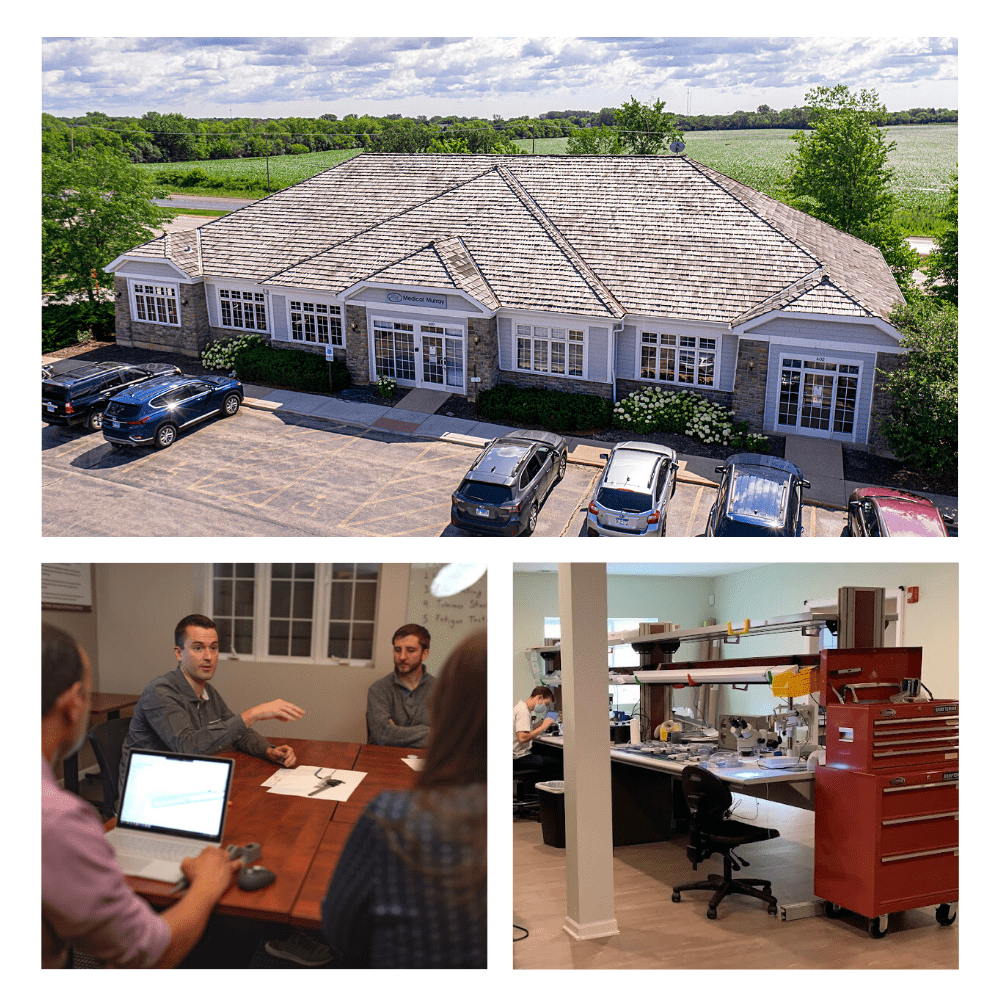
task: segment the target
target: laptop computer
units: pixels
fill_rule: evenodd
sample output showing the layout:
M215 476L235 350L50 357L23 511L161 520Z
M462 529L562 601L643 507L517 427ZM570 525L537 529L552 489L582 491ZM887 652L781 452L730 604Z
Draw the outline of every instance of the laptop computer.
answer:
M133 749L130 754L116 827L105 833L125 874L160 881L175 882L181 878L180 862L185 857L196 856L207 846L221 847L225 824L234 764L233 759L138 749Z

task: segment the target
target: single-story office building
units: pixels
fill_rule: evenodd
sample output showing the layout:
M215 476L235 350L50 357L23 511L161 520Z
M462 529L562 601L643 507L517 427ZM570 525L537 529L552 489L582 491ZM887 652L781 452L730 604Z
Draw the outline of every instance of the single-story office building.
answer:
M887 937L873 941L862 917L845 913L837 920L821 915L784 919L769 915L763 903L740 895L724 898L713 921L705 915L711 893L691 891L672 903L672 888L722 871L717 855L693 869L687 855L688 835L682 829L651 841L612 846L613 810L632 807L646 782L636 783L614 806L593 791L608 781L608 702L627 711L637 685L611 683L602 663L608 650L605 626L617 631L636 629L641 621L671 622L682 629L699 627L707 620L734 624L795 614L805 609L836 614L839 587L885 588L886 644L922 649L922 680L937 700L959 698L957 563L611 564L513 564L512 704L524 698L549 675L534 671L526 651L562 638L561 691L565 753L566 848L545 844L541 823L516 816L513 822L513 920L529 934L513 945L514 968L686 969L958 969L958 926L940 927L931 906L891 915ZM779 832L779 838L735 849L750 864L737 877L769 879L780 906L809 903L813 898L814 813L763 792L757 797L735 792L734 819ZM751 636L721 645L721 660L816 652L823 636L804 636L798 630ZM715 715L765 716L786 704L765 685L720 685L707 704L716 706ZM674 691L674 705L698 709L700 687ZM696 643L683 643L673 659L678 664L704 656ZM568 642L584 653L583 667L567 677ZM633 650L616 646L610 672L614 678ZM661 788L646 810L655 815L668 796ZM905 601L908 588L918 588L916 604ZM574 815L579 817L575 841L569 829ZM579 733L600 734L583 744ZM795 699L809 708L810 697Z
M903 297L878 250L684 156L615 157L363 154L190 232L166 234L115 258L104 270L115 273L117 342L197 357L210 340L255 332L281 346L334 354L345 361L356 384L390 376L400 384L468 395L504 382L599 394L616 400L643 386L695 391L724 405L758 432L814 435L864 447L877 441L875 416L886 407L877 386L904 354L888 314Z

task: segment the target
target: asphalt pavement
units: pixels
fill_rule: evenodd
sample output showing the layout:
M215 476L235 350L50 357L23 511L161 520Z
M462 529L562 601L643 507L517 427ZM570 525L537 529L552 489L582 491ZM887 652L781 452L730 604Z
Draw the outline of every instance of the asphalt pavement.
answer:
M394 407L377 405L244 384L245 406L392 432L417 439L446 441L478 447L517 428L502 425L439 415L435 413L445 394L424 389L414 389ZM804 493L804 503L845 511L852 490L869 484L844 479L842 445L830 440L789 434L786 440L785 457L799 466L812 487ZM717 486L720 478L714 469L721 463L718 459L679 454L678 482ZM609 451L610 444L568 436L569 463L600 468L605 464L600 455ZM944 513L958 517L957 497L923 493Z

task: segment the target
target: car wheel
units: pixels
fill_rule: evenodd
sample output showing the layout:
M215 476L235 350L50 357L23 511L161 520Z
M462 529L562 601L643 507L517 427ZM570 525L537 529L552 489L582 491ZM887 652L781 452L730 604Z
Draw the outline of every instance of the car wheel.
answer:
M171 424L163 424L157 429L154 439L155 446L160 449L165 449L171 446L175 440L177 435L177 430L175 426Z
M101 431L103 424L103 411L99 410L94 410L89 415L87 419L87 426L90 431Z
M224 401L221 408L221 412L223 416L232 416L236 414L240 407L240 399L239 395L235 393L231 393L225 397Z
M530 535L533 534L537 524L538 514L538 509L537 502L533 501L529 511L527 527L525 533Z
M564 452L560 457L556 480L557 482L561 481L564 477L567 465L567 456Z

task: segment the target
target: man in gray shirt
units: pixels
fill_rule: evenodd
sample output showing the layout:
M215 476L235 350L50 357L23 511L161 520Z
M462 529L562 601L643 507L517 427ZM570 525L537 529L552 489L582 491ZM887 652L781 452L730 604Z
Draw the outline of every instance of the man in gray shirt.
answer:
M367 702L367 722L369 743L405 747L423 747L430 732L430 718L426 703L435 678L426 671L424 663L429 653L430 635L426 628L417 624L407 624L400 627L392 637L394 673L374 682L369 688Z
M238 715L231 712L209 681L216 671L219 649L218 633L214 621L202 615L188 615L176 625L174 652L179 664L177 668L156 678L145 688L136 707L123 747L119 791L124 780L130 749L137 748L197 754L213 754L231 747L286 767L295 767L295 752L288 746L274 747L250 726L255 722L270 719L293 721L304 716L304 710L281 699L255 706Z

